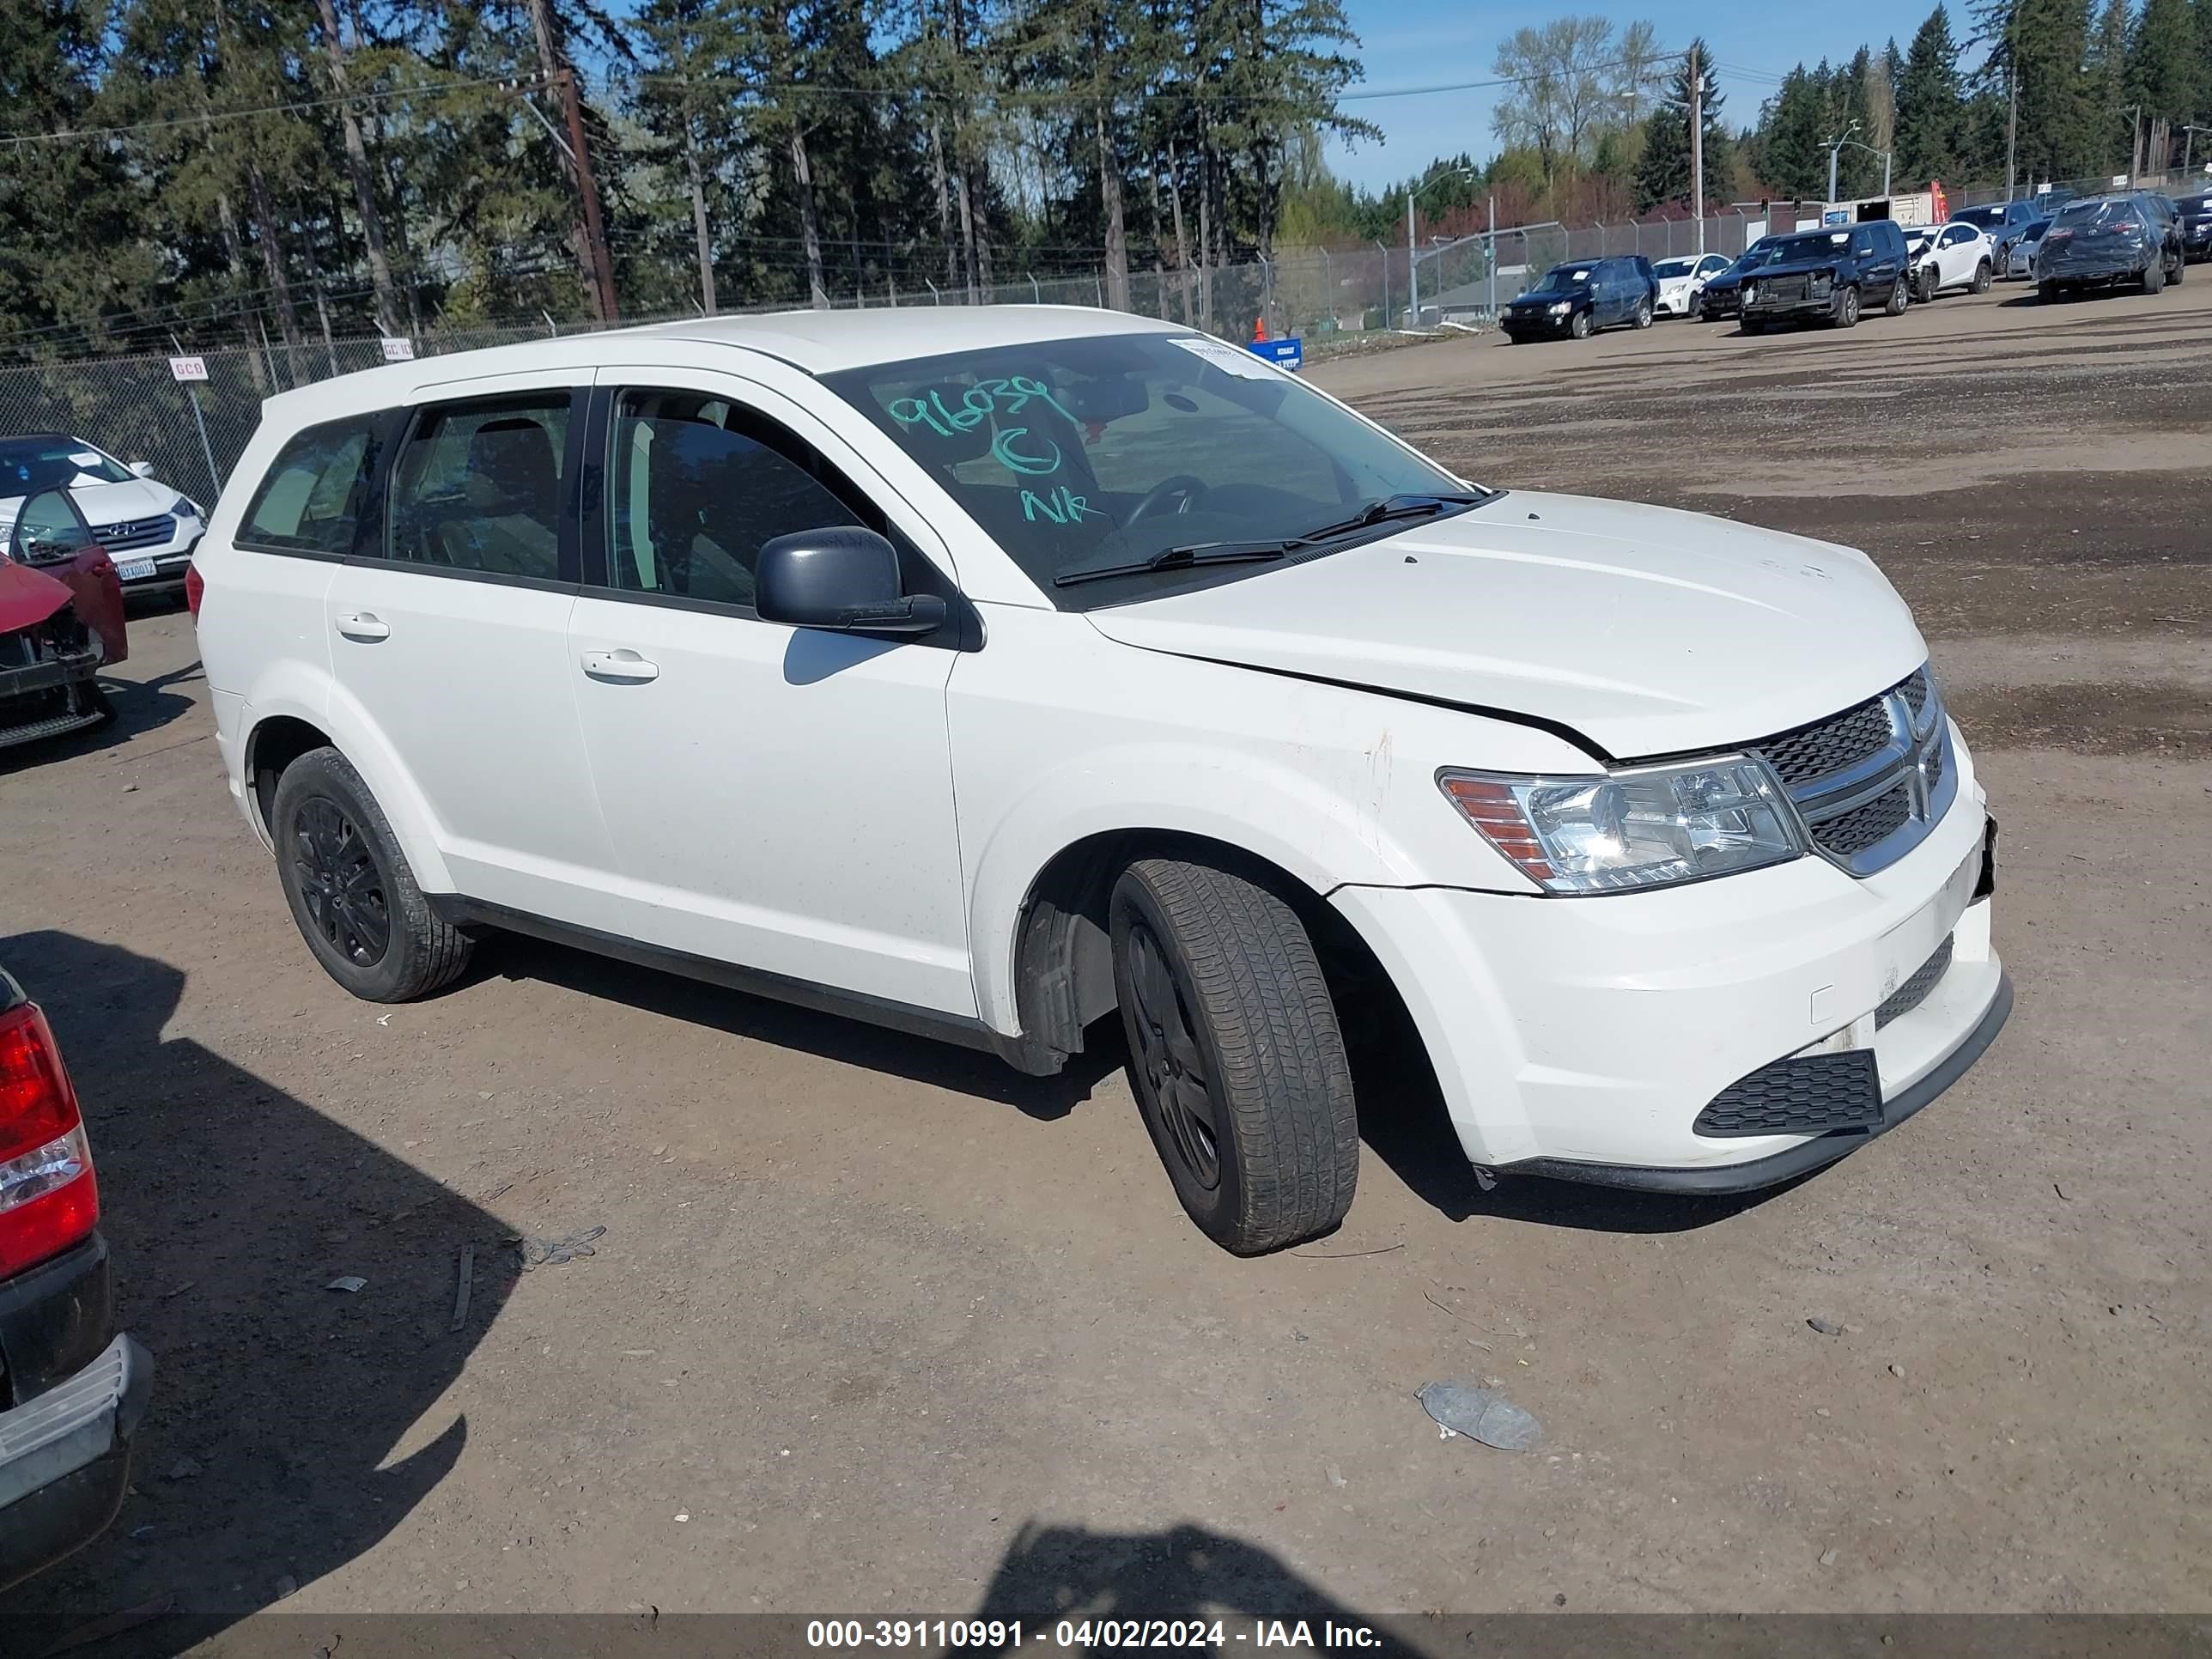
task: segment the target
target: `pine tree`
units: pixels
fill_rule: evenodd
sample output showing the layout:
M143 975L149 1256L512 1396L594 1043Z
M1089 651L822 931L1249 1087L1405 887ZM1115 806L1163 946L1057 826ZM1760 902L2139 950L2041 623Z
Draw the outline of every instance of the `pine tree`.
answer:
M1752 161L1763 183L1783 197L1798 199L1818 199L1825 197L1826 155L1824 144L1831 111L1827 84L1830 74L1826 64L1809 72L1801 63L1786 74L1778 93L1764 106Z
M1725 96L1715 86L1711 51L1701 38L1692 41L1658 107L1644 123L1643 149L1632 179L1636 210L1641 214L1664 202L1688 201L1692 191L1692 148L1688 137L1692 100L1691 65L1693 62L1704 67L1703 155L1709 197L1715 180L1727 178L1732 170L1732 142L1721 116Z
M2144 121L2165 120L2178 127L2196 115L2202 70L2196 27L2186 0L2143 0L2128 52L2128 94L2131 100L2141 100ZM2154 167L2165 164L2162 157L2151 163Z
M2130 24L2128 0L2106 0L2093 35L2086 68L2090 100L2105 115L2090 161L2100 173L2124 167L2130 159L2130 143L2118 113L2129 102L2129 64Z
M1960 158L1962 90L1948 13L1940 3L1915 33L1896 87L1895 178L1920 184L1956 174Z

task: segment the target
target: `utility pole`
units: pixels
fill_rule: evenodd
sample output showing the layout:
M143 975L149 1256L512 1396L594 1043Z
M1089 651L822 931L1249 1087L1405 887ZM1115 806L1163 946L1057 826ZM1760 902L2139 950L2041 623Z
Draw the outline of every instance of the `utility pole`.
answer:
M1417 329L1420 326L1415 232L1414 189L1409 186L1407 208L1407 240L1409 266L1409 328Z
M595 305L601 322L611 325L619 320L616 295L602 225L599 200L591 165L573 68L563 67L556 72L557 87L562 97L584 217L584 227L595 295Z
M2015 51L2011 43L2011 24L2008 22L2008 106L2007 146L2007 201L2012 200L2014 195L2016 174L2015 167L2018 100L2018 73Z
M1487 255L1489 312L1494 323L1497 317L1497 252L1495 212L1495 197L1492 193L1488 198L1486 225L1488 241Z
M1696 243L1698 254L1703 255L1705 246L1704 206L1705 186L1702 143L1702 69L1695 46L1690 49L1689 75L1691 88L1690 131L1692 179L1692 206L1697 222Z
M2142 106L2139 102L2130 106L2131 120L2131 149L2128 183L2131 189L2135 186L2139 174L2142 169Z

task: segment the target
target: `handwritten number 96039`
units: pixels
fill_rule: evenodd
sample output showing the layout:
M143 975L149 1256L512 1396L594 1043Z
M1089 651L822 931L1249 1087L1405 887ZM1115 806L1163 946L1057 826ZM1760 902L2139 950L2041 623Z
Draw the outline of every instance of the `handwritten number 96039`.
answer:
M942 390L933 390L927 397L896 399L888 405L888 414L902 427L925 426L945 439L964 434L996 414L1014 416L1033 402L1044 404L1074 426L1074 417L1059 403L1048 385L1032 377L1018 375L1002 379L984 379L961 391L957 406L947 405ZM1044 477L1059 471L1066 459L1061 446L1026 425L1001 425L994 431L989 448L992 458L1011 472L1024 477ZM1054 523L1077 522L1098 512L1085 497L1073 495L1062 484L1042 500L1025 489L1021 492L1024 517L1033 521L1041 516Z

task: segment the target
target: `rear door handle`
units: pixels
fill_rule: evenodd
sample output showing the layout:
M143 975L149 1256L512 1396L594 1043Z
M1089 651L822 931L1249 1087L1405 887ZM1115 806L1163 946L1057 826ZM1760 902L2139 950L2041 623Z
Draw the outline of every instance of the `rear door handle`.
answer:
M659 672L657 665L626 647L613 650L585 653L581 660L582 669L587 677L606 682L620 684L641 684L656 680Z
M338 632L346 638L362 642L375 642L388 639L391 633L390 626L371 613L362 612L339 617L336 624Z

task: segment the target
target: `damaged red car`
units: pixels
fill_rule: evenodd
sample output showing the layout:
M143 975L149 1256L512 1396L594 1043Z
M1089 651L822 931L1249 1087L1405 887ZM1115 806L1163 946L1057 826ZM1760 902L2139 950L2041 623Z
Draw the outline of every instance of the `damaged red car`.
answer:
M19 498L15 518L0 556L0 749L105 725L113 714L96 675L128 655L125 608L118 573L69 494L64 477L46 478L18 468L0 476L0 495Z

